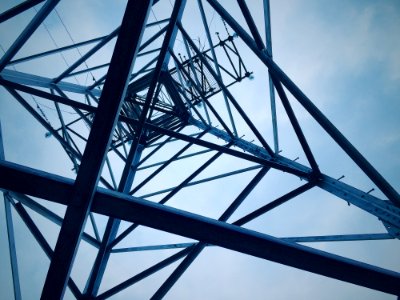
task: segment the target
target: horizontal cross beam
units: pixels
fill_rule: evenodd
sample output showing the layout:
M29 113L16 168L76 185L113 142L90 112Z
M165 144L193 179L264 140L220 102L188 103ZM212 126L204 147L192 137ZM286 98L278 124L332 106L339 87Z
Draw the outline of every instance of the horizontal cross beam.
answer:
M98 188L95 193L91 210L96 213L106 215L197 240L279 263L300 269L395 295L400 295L400 274L394 272L297 244L286 242L274 237L212 219L187 212L116 192ZM74 180L0 160L0 188L27 194L63 204L68 205L70 200L68 196L73 189Z

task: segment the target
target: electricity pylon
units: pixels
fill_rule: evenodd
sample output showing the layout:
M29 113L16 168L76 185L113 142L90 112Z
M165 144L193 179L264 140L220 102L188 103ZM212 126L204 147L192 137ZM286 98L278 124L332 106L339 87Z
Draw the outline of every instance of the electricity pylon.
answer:
M395 295L400 295L400 275L395 272L309 247L300 243L398 239L400 235L400 196L394 189L336 128L273 60L272 52L269 1L263 1L264 24L256 24L245 0L236 1L240 17L231 15L221 1L207 0L207 10L221 18L222 29L215 37L210 31L210 19L201 0L197 1L197 12L201 21L196 25L204 38L205 47L189 31L191 24L185 25L186 1L128 1L121 24L107 35L80 42L75 42L56 9L63 4L55 0L22 2L0 14L1 25L34 11L34 16L6 49L0 61L0 84L47 132L45 137L58 141L71 163L68 167L77 175L65 177L7 161L7 151L0 151L0 187L3 191L15 299L21 299L21 294L12 215L17 214L50 260L50 264L42 289L42 299L62 299L67 288L78 299L104 299L116 295L170 266L175 266L151 293L153 299L163 298L205 248L221 247L302 270ZM268 212L311 191L322 190L378 219L386 229L384 233L307 236L275 237L263 232L263 228L249 229L248 223L259 220ZM300 106L348 156L382 193L382 197L375 196L324 173L292 106L293 102ZM241 53L244 48L266 69L265 85L269 84L269 93L259 98L264 103L269 94L272 143L268 142L264 132L245 108L246 101L255 101L259 99L239 99L232 90L254 76L247 63L248 56ZM109 262L119 253L139 252L152 251L155 262L111 287L104 288L106 274L114 265ZM19 52L30 51L29 42L41 43L40 36L35 35L41 25L52 35L45 18L55 12L71 38L71 44L21 56ZM280 101L292 128L304 162L294 160L280 153L275 99ZM290 183L281 186L284 192L274 199L265 198L259 206L245 213L240 209L254 200L253 191L283 173ZM72 273L78 250L84 245L89 246L94 256L83 287L79 287ZM34 63L59 55L66 61L66 54L77 49L79 56L66 67L61 64L50 65L55 76L43 76ZM54 248L32 216L33 212L58 225L60 229ZM156 233L146 244L137 243L135 234L144 228L151 228L168 234L168 243L158 242ZM169 17L159 20L151 16L151 11L161 6ZM56 203L66 209L60 211L41 199ZM208 198L210 206L202 210L202 198ZM112 47L112 54L108 56L101 51L108 47ZM140 264L134 258L125 264ZM209 184L215 184L219 188L209 189ZM89 75L94 81L86 84Z

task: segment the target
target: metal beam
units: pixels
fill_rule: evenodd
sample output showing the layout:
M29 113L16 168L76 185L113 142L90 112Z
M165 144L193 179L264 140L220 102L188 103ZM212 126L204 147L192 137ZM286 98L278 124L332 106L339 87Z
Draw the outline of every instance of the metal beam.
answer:
M61 0L48 0L42 7L39 11L14 42L4 55L0 60L0 73L23 46L30 37L41 24L58 3Z
M323 175L317 183L323 189L353 204L385 221L398 227L398 220L394 218L396 214L391 213L395 208L388 203L384 203L383 201L377 202L378 199L368 194L327 176ZM233 155L264 165L266 163L258 158L268 157L268 153L262 148L241 139L236 139L234 145L258 157L253 157L245 153L237 152ZM145 127L159 132L168 135L212 149L220 151L228 151L229 153L234 150L225 149L220 146L184 135L169 131L165 129L159 128L150 124L145 124ZM221 130L214 128L210 129L202 123L190 118L189 122L202 129L207 129L209 133L228 142L231 141L231 137ZM303 173L303 175L295 174L307 178L306 174L312 170L300 164L287 159L281 156L277 156L275 160ZM38 91L38 95L43 96L53 97L52 100L71 105L72 107L76 106L92 112L95 108L85 104L80 103L76 103L72 100L67 101L65 98L59 98L47 93L39 94L39 90L33 90ZM121 118L121 120L128 123L135 122L131 119ZM20 89L32 92L27 86ZM53 129L44 123L45 127L50 131ZM22 98L14 92L14 97ZM21 88L19 84L12 87ZM35 116L35 111L30 112ZM61 138L60 143L64 142ZM37 116L40 120L40 116Z
M400 228L400 209L390 202L381 200L369 194L323 174L320 174L316 183L319 187L350 203L387 222ZM267 154L263 148L246 141L236 138L235 145L244 150L260 158L264 158ZM288 159L280 155L276 155L274 161L286 166L304 173L304 174L311 173L311 169L294 161ZM211 128L207 132L226 141L230 141L230 136L223 131L216 128ZM190 123L202 129L205 128L202 123L193 119L189 119ZM306 180L310 180L314 176L305 176L303 175ZM250 157L245 159L252 161ZM257 163L264 165L261 161ZM285 171L294 174L296 173Z
M195 52L198 57L206 67L211 74L219 85L220 87L225 93L231 102L243 119L247 125L252 131L259 141L269 154L269 155L273 156L274 154L272 150L267 143L261 134L250 119L245 113L241 107L237 102L233 96L223 83L221 82L216 73L205 58L201 51L197 47L183 27L179 22L178 26L184 38L189 44L190 46Z
M241 226L253 220L271 210L294 198L312 188L316 185L314 184L309 182L284 195L273 201L250 213L234 222L233 223L234 225Z
M279 146L278 129L276 109L275 94L273 83L269 72L268 74L269 83L270 105L271 111L272 125L274 141L274 149L275 153L279 153ZM263 0L264 21L265 27L266 45L266 49L268 54L272 60L273 55L272 48L272 40L271 25L270 8L270 4L269 0Z
M139 246L135 247L119 248L111 250L112 253L137 252L135 251L145 251L160 250L173 249L186 248L194 245L196 243L190 242L192 243L188 243L168 244L159 245Z
M116 294L134 284L142 280L155 273L173 263L185 256L191 248L189 247L178 252L154 265L143 271L130 278L108 290L94 299L106 299Z
M387 233L375 233L371 234L356 234L334 235L312 236L288 237L280 237L280 239L285 241L299 243L329 242L354 241L379 240L383 240L394 239L394 237ZM174 249L185 248L193 246L198 243L192 242L187 243L169 244L155 245L141 246L121 248L113 249L110 253L124 253L128 252L149 251L159 250ZM207 246L215 246L213 245L207 244Z
M221 83L223 83L223 79L221 73L219 65L212 41L208 24L206 16L204 10L202 2L202 0L197 0L198 4L201 15L202 21L206 34L207 39L210 47L210 49L214 63L215 70L221 81ZM231 109L229 104L228 99L224 90L222 90L222 92L227 110L228 114L231 124L234 135L237 136L237 130L234 121Z
M140 142L147 116L150 109L154 94L159 83L160 78L162 71L166 71L168 68L168 64L170 56L168 50L173 47L175 40L177 32L177 22L179 22L182 16L186 2L186 0L176 0L173 9L162 45L152 77L147 93L144 105L143 106L137 126L136 131L136 136L132 143L131 147L136 150Z
M144 1L132 1L127 3L119 34L102 94L82 160L71 196L71 202L66 211L63 223L55 248L54 253L42 292L41 299L61 299L65 291L66 283L69 276L85 223L89 213L94 193L97 186L116 122L125 94L130 73L137 54L149 12L152 4L152 0Z
M53 83L57 83L61 81L62 79L79 66L105 45L120 33L121 29L119 26L117 29L116 29L105 38L103 39L91 49L77 60L76 62L69 67L61 74L56 78L53 81Z
M2 78L17 83L25 85L41 87L51 89L55 87L53 82L52 84L52 79L46 77L29 74L13 70L5 69L0 73ZM60 89L64 91L73 92L71 93L87 94L87 87L67 82L59 82L56 86ZM99 97L102 91L97 89L91 91L94 96Z
M27 0L15 6L0 14L0 23L2 23L7 20L14 17L23 12L44 1L45 0Z
M295 84L266 53L260 50L252 38L238 23L216 0L207 0L209 3L217 12L241 38L247 45L251 49L276 77L292 94L299 102L320 125L364 172L388 198L391 201L397 206L400 207L400 195L383 177L342 134L323 114L314 104Z
M400 211L389 202L376 199L373 196L359 193L361 192L353 188L349 189L346 184L327 178L323 184L327 185L326 189L337 189L337 191L333 190L332 193L344 193L348 195L348 200L367 211L378 216L380 218L393 225L399 227L400 217ZM25 184L30 182L30 179L26 178L23 173L17 173L9 178L10 182L15 182L14 186L8 182L8 188L14 190L18 189L18 184L17 182L18 178ZM11 170L5 166L10 164L4 163L2 171L7 172ZM31 187L23 191L31 191L38 182L33 182ZM295 238L288 238L290 241L301 242L304 240L302 238L296 241L297 237ZM45 190L43 195L52 194L51 190ZM270 206L274 203L276 204L281 200L277 199L266 206ZM68 199L61 199L61 204L67 204ZM363 201L366 203L358 203L355 201ZM46 184L46 182L42 182L42 184ZM57 195L55 191L53 195ZM245 222L241 222L241 224L245 224ZM249 221L253 218L246 220ZM347 198L343 199L347 201ZM57 185L55 188L58 189ZM286 238L281 238L285 240ZM3 184L5 184L4 180Z
M359 190L342 182L322 174L322 180L317 180L317 185L321 188L333 194L373 215L374 215L380 220L392 225L400 230L400 209L391 202L386 200L381 200L365 192ZM397 236L398 239L400 236Z
M96 38L92 39L62 47L47 51L31 55L17 59L14 60L9 63L9 65L13 65L21 63L35 59L54 54L71 49L74 49L78 47L87 45L92 43L101 41L102 40L108 36L103 36Z
M172 163L176 161L182 153L183 153L190 148L193 144L194 143L188 143L178 151L172 156L164 163L158 168L151 173L141 182L130 191L129 194L133 194L137 192L139 190L153 178ZM198 136L197 138L201 138L206 132L201 132Z
M196 152L195 152L177 157L175 161L180 160L203 154L206 153L208 153L212 151L211 149L207 149L209 150L204 150ZM168 161L165 160L163 161L161 161L143 166L144 167L139 167L138 170L142 170L155 167L163 164ZM171 139L171 137L168 138ZM142 163L141 161L140 163Z
M55 103L59 103L75 108L83 110L90 112L96 112L96 107L67 98L50 93L37 89L24 85L7 80L0 77L0 85L23 92L49 100L53 101Z
M0 160L5 160L4 144L3 137L1 122L0 120Z
M184 188L211 181L238 174L251 171L253 170L262 168L262 166L258 165L256 166L250 167L228 172L213 176L205 178L203 178L198 180L189 182ZM145 194L146 195L140 195L141 198L145 198L146 200L149 196L150 197L168 192L173 190L177 187L176 186L172 187L157 191ZM209 152L209 150L206 151Z
M262 51L265 47L263 41L255 23L248 7L245 1L243 0L237 0L238 3L246 22L254 39L257 46Z
M161 29L155 34L140 46L139 51L139 53L165 32L167 27L166 25L165 27ZM135 76L136 76L141 73L157 60L157 57L156 57L143 67L142 68L142 69L131 75L130 80L133 80ZM98 79L91 85L86 89L93 91L95 87L100 85L104 82L106 75L104 75L104 76ZM71 69L68 73L64 72L62 77L64 78L67 77L71 76L71 72L72 70ZM90 53L90 56L94 54L98 49L93 48L93 53ZM83 61L82 59L81 61L77 61L76 63L80 65ZM78 66L79 65L77 65L74 69ZM138 57L140 56L138 53ZM61 80L62 78L58 78ZM102 44L101 47L103 46Z
M205 242L198 242L190 251L190 252L173 272L156 292L151 299L159 299L163 298L176 282L183 274L192 263L207 245ZM229 218L243 202L266 174L269 170L269 168L262 168L257 174L224 212L219 219L219 221L226 222Z
M27 207L46 218L47 219L60 226L62 225L63 218L62 218L50 210L40 204L26 195L14 192L9 192L12 197L13 198ZM89 244L96 248L99 248L100 243L94 238L90 235L84 232L82 235L82 240L86 241Z
M199 94L203 104L207 118L208 124L211 124L207 108L208 107L211 111L218 121L229 135L233 138L234 136L230 129L226 124L217 111L207 99L202 91L200 82L193 64L193 58L191 57L189 47L185 39L184 39L186 50L188 54L189 58L189 63L194 79L190 75L185 69L179 61L175 54L171 50L171 54L173 57L177 66L178 66L180 71L187 77L191 85Z
M21 293L19 277L18 265L15 242L14 229L12 218L12 213L10 205L10 197L7 192L3 193L5 209L5 215L7 230L8 242L10 259L13 285L14 295L15 300L19 300L23 298L21 298Z
M272 77L272 80L280 98L285 110L288 117L291 123L297 137L300 143L310 165L317 177L321 173L317 163L309 145L299 123L283 88L281 83Z
M109 247L110 243L114 240L117 234L120 223L120 219L109 218L106 227L102 242L94 263L88 280L85 289L85 295L89 297L93 297L97 295L111 252ZM136 169L132 167L137 164L140 159L143 148L144 147L140 146L136 149L131 148L127 159L125 165L118 188L118 191L122 193L128 193L131 186L134 180Z
M12 202L15 209L27 227L30 232L44 252L50 261L54 253L51 248L51 247L30 216L26 210L20 202L16 203ZM74 296L79 300L82 295L74 281L69 277L67 281L69 287Z
M165 196L159 201L160 204L164 204L169 200L184 187L193 179L197 176L216 160L218 158L223 154L222 152L218 152L215 154L200 166L197 170L192 173L183 181ZM229 144L225 147L229 148L232 144Z
M245 159L265 166L269 166L288 173L294 174L302 178L306 178L310 177L311 170L308 168L298 164L294 168L280 157L279 160L275 159L271 159L267 152L263 148L238 138L233 139L234 145L246 151L251 150L252 155L239 151L231 149L203 140L196 139L190 136L178 133L146 123L145 127L169 136L172 136L184 141L191 142L197 145L201 146L225 153L236 157ZM221 130L211 127L211 128L206 125L191 118L190 118L189 122L193 125L207 131L207 132L228 142L232 141L228 134ZM120 119L128 123L136 124L137 120L126 118L121 116Z
M23 97L14 90L6 86L5 85L6 90L28 111L44 128L50 132L55 139L66 149L68 149L70 154L77 158L80 158L80 154L73 148L70 147L70 146L57 131L55 131L47 121L34 109L33 108Z
M400 274L377 267L304 246L286 242L274 237L208 218L113 191L97 188L91 208L93 212L132 222L204 242L297 268L380 291L396 295L400 294ZM74 181L70 179L6 162L0 160L0 188L16 191L60 203L67 204L71 202L70 195L74 188ZM44 187L38 190L38 186Z
M184 81L183 83L182 69L179 65L176 59L174 57L173 61L175 65L176 72L178 75L178 77L181 87L182 88L176 87L179 91L180 89L181 94L184 98L188 107L188 111L190 116L192 114L191 110L195 111L194 112L204 124L208 123L210 125L208 112L205 106L204 109L206 115L207 121L205 120L195 106L188 97L186 89L184 88L185 86ZM171 55L174 55L174 53L170 49Z
M141 167L140 166L156 153L164 146L171 141L172 137L169 137L167 138L156 146L155 149L154 149L139 161L135 166L132 167L137 168L137 170L140 170L153 167L154 165L152 164ZM182 126L181 128L176 131L180 132L183 128ZM162 164L166 161L162 162L156 165ZM147 149L149 148L147 147L146 147Z
M394 237L389 234L385 233L379 233L375 234L354 234L338 235L316 236L294 237L285 237L281 239L290 242L302 243L325 242L332 242L351 241L355 241L378 240L383 240L394 239Z

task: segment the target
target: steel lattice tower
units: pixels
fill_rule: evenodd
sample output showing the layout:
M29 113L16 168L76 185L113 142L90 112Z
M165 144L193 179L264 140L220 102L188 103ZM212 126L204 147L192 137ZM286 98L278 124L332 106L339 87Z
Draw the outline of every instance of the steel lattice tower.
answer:
M400 198L397 192L341 133L273 60L269 0L260 1L262 24L248 1L163 1L129 0L117 26L107 34L76 42L62 18L63 10L70 8L68 1L50 0L27 0L0 13L0 26L11 26L26 19L20 32L6 31L12 38L0 59L0 82L3 94L25 110L32 117L45 129L47 138L42 143L52 143L56 153L47 159L55 164L69 160L61 171L47 171L7 160L7 146L0 137L0 187L4 194L5 219L15 299L21 299L20 259L30 255L29 250L20 251L15 224L24 225L50 261L41 292L41 299L61 299L66 293L78 299L105 299L113 296L131 298L130 289L151 277L153 290L146 286L144 296L159 299L167 295L192 264L210 249L226 249L393 295L400 295L400 277L399 273L331 253L312 247L318 242L333 243L346 241L354 243L375 240L393 240L395 247L400 234ZM264 217L284 206L311 197L334 198L350 211L362 211L382 225L382 232L374 233L272 236ZM373 184L379 192L364 191L324 170L303 127L301 115L311 118L334 147L339 147ZM277 110L278 103L290 127L299 158L295 160L279 150ZM262 77L265 89L255 100L244 96L253 76ZM47 20L52 15L59 18L70 39L69 43L56 42L57 31ZM251 111L252 102L271 124L262 129L262 122ZM221 25L218 33L211 32L210 25L215 17ZM52 38L53 48L44 43L40 30ZM290 223L293 216L281 215L282 224ZM265 73L253 73L251 60ZM130 271L130 276L121 279L120 268ZM168 17L157 19L154 13L157 9ZM198 20L195 27L191 21L195 14ZM3 121L3 136L8 125ZM105 15L99 16L99 22L104 22ZM113 3L109 3L111 20ZM113 259L122 254L124 259Z

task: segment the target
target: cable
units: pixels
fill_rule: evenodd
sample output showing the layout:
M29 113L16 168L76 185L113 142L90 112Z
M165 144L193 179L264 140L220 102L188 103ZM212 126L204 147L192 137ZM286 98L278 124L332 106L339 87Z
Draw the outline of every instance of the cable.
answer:
M151 8L151 12L153 16L156 21L157 23L158 21L158 20L153 10L153 8ZM162 29L159 23L158 25L159 29L161 30ZM163 35L165 35L164 33Z
M59 47L57 43L51 33L45 22L43 20L42 24L49 36L56 48L60 48ZM63 53L61 52L59 52L62 58L67 66L68 67L70 66L65 57ZM76 84L80 84L76 76L74 76L75 80L78 83ZM38 12L35 6L34 9L35 10L37 14Z
M63 20L57 9L55 8L54 10L59 19L61 23L68 35L74 46L76 44L71 34ZM75 48L82 59L82 55L83 56L78 47L75 47ZM92 72L90 70L89 72L92 77L93 81L97 81L96 80ZM85 60L84 62L85 67L86 65L86 69L89 69L89 67L86 62ZM87 80L87 76L85 82L86 85Z
M76 115L77 114L76 112L72 112L60 109L61 112L67 113L72 115ZM41 106L53 111L55 111L57 110L49 106L42 104L41 105Z

